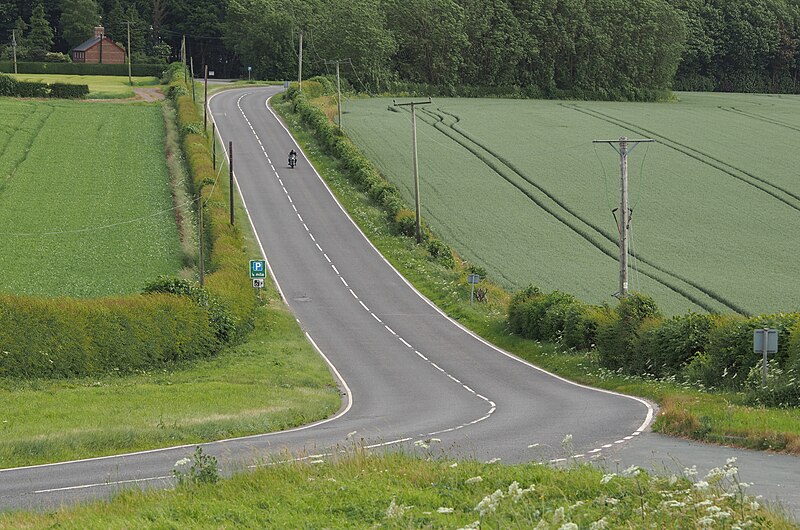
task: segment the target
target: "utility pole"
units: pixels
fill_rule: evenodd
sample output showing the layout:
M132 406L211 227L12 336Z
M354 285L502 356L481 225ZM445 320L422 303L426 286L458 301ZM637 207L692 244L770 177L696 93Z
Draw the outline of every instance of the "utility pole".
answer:
M341 99L340 76L340 62L344 61L348 61L351 59L337 59L330 61L325 61L326 65L331 63L335 64L336 68L337 99L338 125L341 130L342 127L342 110Z
M208 103L208 65L205 65L204 68L204 132L207 131L207 125Z
M193 57L190 57L190 72L191 78L192 98L194 103L196 103L195 82L195 75L193 65Z
M99 64L103 64L103 47L104 33L100 33L99 50Z
M184 73L184 83L188 82L187 76L187 72L186 49L186 39L185 34L182 36L181 51L181 60L183 64L184 68L183 67Z
M301 29L299 37L299 52L298 75L298 91L302 91L302 74L303 52L303 32Z
M127 21L127 41L128 63L128 68L129 86L133 86L132 80L131 63L131 44L130 25L130 21Z
M216 138L215 123L216 122L212 121L212 165L214 169L215 173L217 171L216 164Z
M199 277L200 287L204 288L204 238L203 215L203 198L201 193L198 199L199 237Z
M392 103L396 106L410 106L412 118L412 135L413 157L414 181L416 216L416 240L419 245L422 241L419 182L418 163L417 140L416 128L415 107L421 105L431 104L432 102L429 96L428 101L418 102L397 103L394 99Z
M628 182L628 166L627 159L630 152L640 143L650 143L656 140L649 139L630 140L624 136L616 140L594 140L593 143L607 143L619 153L620 157L620 205L619 209L620 215L617 219L617 225L619 233L619 262L620 266L619 281L619 289L615 296L621 299L627 296L629 287L628 270L630 218L631 212L629 205ZM618 149L613 145L618 142ZM633 145L629 150L629 143Z
M230 212L230 225L233 226L234 224L234 170L233 147L233 142L229 140L229 188L230 202L229 206Z
M15 30L12 30L12 43L13 53L14 73L16 74L18 73L17 68L17 52L16 54L17 47L17 43L15 35Z

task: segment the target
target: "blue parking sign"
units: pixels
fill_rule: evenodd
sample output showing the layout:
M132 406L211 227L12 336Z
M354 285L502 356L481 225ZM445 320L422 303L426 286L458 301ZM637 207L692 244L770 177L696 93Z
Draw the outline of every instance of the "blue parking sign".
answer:
M266 260L249 260L250 268L250 279L261 278L266 278Z

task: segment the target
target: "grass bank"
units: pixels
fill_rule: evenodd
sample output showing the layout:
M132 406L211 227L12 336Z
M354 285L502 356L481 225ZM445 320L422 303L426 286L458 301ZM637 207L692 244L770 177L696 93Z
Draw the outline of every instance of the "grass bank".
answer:
M308 128L303 125L287 104L275 99L273 105L282 116L320 173L330 185L337 197L365 233L396 268L430 299L455 319L496 345L557 374L585 384L648 398L659 403L661 408L653 429L667 434L755 449L765 449L800 454L800 410L745 407L743 395L732 393L707 393L667 380L660 381L608 372L601 367L596 354L567 351L555 345L537 343L511 334L506 323L507 306L511 295L495 285L488 284L488 303L469 305L470 287L467 282L468 264L460 261L454 270L447 269L431 260L427 251L414 243L412 239L392 233L383 210L378 209L367 195L354 187L338 161L325 153ZM332 105L330 100L321 98L320 105Z
M634 468L609 474L585 464L567 470L532 464L510 466L471 462L434 461L397 453L378 455L355 450L331 460L267 466L220 482L186 483L171 491L125 491L109 503L99 502L46 514L0 514L0 528L247 528L540 528L545 529L660 528L691 529L710 525L728 528L795 528L790 522L746 496L746 486L739 481L734 462L706 477L651 477Z

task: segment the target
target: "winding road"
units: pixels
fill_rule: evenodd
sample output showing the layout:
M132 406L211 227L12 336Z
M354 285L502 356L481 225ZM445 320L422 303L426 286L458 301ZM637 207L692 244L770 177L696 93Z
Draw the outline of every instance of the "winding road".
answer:
M272 276L307 335L330 365L342 388L343 407L334 417L299 429L203 444L204 451L217 457L226 471L245 468L265 458L327 454L355 440L369 447L400 446L435 438L454 456L507 462L593 460L605 461L609 467L636 465L657 469L677 469L694 464L701 470L723 465L728 457L737 456L742 479L756 484L752 491L781 502L796 516L800 516L800 460L794 457L707 446L649 433L655 409L643 400L578 385L545 372L486 343L444 315L394 270L358 229L317 174L284 126L265 103L278 88L250 88L222 91L211 99L210 108L222 140L234 142L236 179L254 229L267 258ZM176 460L192 455L194 445L71 462L0 470L0 509L44 509L89 498L105 498L126 487L163 487L172 483L171 470ZM286 153L293 148L299 153L299 165L293 170L286 166ZM571 435L572 443L562 446L565 436Z

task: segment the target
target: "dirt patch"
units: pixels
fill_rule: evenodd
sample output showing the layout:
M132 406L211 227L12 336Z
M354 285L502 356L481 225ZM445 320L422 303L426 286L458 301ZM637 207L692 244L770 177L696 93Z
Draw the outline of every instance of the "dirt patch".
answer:
M164 99L165 97L160 87L134 87L133 90L136 95L134 99L150 102L159 101Z

